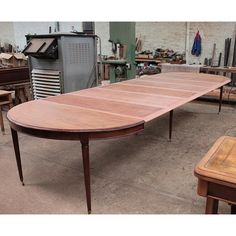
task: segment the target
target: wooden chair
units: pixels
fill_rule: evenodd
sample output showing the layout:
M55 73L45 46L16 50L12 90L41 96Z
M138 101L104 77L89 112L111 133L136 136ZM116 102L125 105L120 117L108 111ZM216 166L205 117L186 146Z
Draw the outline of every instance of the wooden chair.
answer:
M218 210L218 204L219 200L229 203L231 206L231 213L234 214L236 213L236 137L223 136L218 139L212 147L199 163L196 166L194 172L195 176L198 177L198 187L197 191L200 196L206 197L206 205L205 214L217 214Z
M9 109L13 106L12 98L11 96L11 92L3 90L0 90L0 122L1 130L3 134L5 133L4 122L3 123L2 107L4 105L8 105Z

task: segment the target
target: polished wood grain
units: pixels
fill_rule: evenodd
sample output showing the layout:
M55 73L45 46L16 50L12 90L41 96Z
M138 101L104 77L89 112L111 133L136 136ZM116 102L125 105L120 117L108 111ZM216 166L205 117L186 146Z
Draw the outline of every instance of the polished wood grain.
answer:
M215 143L212 147L198 164L195 168L195 175L204 179L209 180L211 179L212 182L219 183L225 182L226 185L236 187L236 137L222 136Z
M161 88L171 89L175 90L177 89L183 91L187 91L196 93L202 90L203 88L203 86L196 86L191 84L193 83L186 81L184 84L174 83L174 80L173 83L164 82L162 81L158 81L158 79L154 80L146 79L141 79L136 81L136 83L140 85L156 87ZM134 82L132 81L127 81L124 83L131 84Z
M171 138L171 133L173 110L178 107L212 90L222 86L230 81L229 79L221 76L216 76L186 73L166 73L159 75L144 77L106 86L93 88L24 103L15 107L8 112L7 116L11 127L16 159L20 180L24 185L17 131L22 132L38 137L50 139L71 140L80 140L82 149L87 206L88 213L91 213L90 163L89 162L89 141L93 139L109 138L128 135L136 133L144 129L144 123L159 117L170 110L170 131L169 138Z
M148 85L130 84L131 85L124 83L120 83L118 84L111 84L111 85L106 87L105 89L117 90L121 90L129 92L135 92L151 94L155 95L155 94L167 96L175 97L179 98L177 97L183 98L188 97L194 94L193 92L184 91L180 90L176 90L164 88L160 88Z
M199 195L207 198L206 203L205 214L216 214L218 211L218 204L219 200L231 204L231 214L235 213L236 197L236 137L222 136L215 143L207 153L202 159L195 167L194 173L198 178L198 189L197 191Z
M13 123L26 127L47 130L53 130L77 132L98 132L106 130L110 130L121 129L134 126L154 119L190 101L230 82L227 77L206 74L186 73L181 73L166 73L143 77L114 84L82 90L54 97L50 97L43 99L22 104L12 109L8 113L8 119Z
M104 99L97 98L93 97L78 96L70 94L67 94L67 95L47 98L47 101L50 101L62 104L66 104L76 106L83 108L91 109L97 111L101 111L109 113L121 115L125 116L136 117L141 118L147 116L159 110L161 110L161 108L150 106L143 105L139 104L135 104L117 101L113 101L107 100L104 103ZM66 100L65 97L66 96Z
M126 91L120 90L119 91L115 90L106 89L106 86L105 86L101 88L94 88L92 89L75 92L74 95L76 95L88 97L93 97L102 99L106 100L104 102L107 100L112 101L120 101L124 103L138 104L151 106L160 107L164 107L162 108L168 107L175 103L176 101L180 101L180 98L169 97L151 94L135 93L131 93Z
M10 111L10 121L19 125L30 128L46 130L66 131L79 132L106 131L110 131L118 129L123 129L143 123L143 121L139 119L125 116L121 116L113 114L81 108L77 106L75 106L51 102L44 100L37 100L24 103L16 107Z
M157 80L161 82L171 83L186 84L186 82L187 78L186 77L183 81L183 79L179 79L178 77L174 77L173 75L173 77L169 76L170 77L160 78ZM191 80L191 85L203 87L208 86L206 87L213 85L211 84L215 82L210 81L205 81ZM155 78L151 79L149 79L150 81L154 81L157 79Z
M218 76L206 74L199 73L195 73L177 72L172 72L168 73L165 73L163 77L164 78L181 78L187 80L195 81L210 82L214 83L217 82L224 82L226 77L222 76ZM154 75L153 77L158 77L162 74L156 74L158 75Z

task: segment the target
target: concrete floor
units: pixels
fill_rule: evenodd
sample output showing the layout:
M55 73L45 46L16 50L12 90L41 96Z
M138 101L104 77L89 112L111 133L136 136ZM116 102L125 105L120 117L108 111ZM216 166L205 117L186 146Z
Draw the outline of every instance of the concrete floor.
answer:
M212 145L217 138L223 135L229 135L236 136L236 108L223 106L222 112L219 116L217 105L209 103L198 103L194 102L183 106L174 112L174 122L172 142L168 142L168 114L161 117L149 123L141 134L122 138L90 142L92 205L93 214L121 214L139 213L146 214L204 214L205 199L197 195L196 191L197 181L193 174L194 166L202 157ZM67 213L86 214L86 203L81 156L80 143L75 141L61 141L41 139L20 134L20 143L25 186L21 186L18 176L9 127L5 119L6 135L0 135L0 213ZM220 203L219 213L229 213L230 207L225 203Z

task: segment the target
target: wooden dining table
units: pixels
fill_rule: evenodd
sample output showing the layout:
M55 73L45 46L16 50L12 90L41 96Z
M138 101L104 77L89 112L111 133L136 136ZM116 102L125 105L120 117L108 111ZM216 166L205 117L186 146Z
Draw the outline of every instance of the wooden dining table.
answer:
M221 105L223 86L231 81L230 79L222 76L196 73L177 73L173 72L147 76L143 76L139 78L98 87L91 88L60 95L27 102L14 107L8 112L7 116L10 125L19 175L22 184L24 184L18 137L18 132L22 132L34 136L47 139L70 140L77 140L81 141L84 174L87 206L88 213L91 213L90 163L89 158L89 140L112 138L134 134L144 129L146 123L170 111L170 124L169 139L171 137L173 110L215 89L220 88L221 92L219 107L219 112L221 109Z

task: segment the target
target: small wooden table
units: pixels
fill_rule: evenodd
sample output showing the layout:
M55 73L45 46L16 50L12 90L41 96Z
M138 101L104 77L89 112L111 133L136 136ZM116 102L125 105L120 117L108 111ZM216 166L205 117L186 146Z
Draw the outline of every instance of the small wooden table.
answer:
M10 107L11 109L13 105L12 101L11 92L3 90L0 90L0 122L1 130L4 135L5 131L3 119L2 112L2 106L4 105L8 105L10 110Z
M236 213L236 206L235 208L236 200L236 137L223 136L218 139L212 147L199 163L196 165L194 173L198 178L198 189L197 191L199 195L207 198L206 205L205 214L216 214L218 211L218 204L219 200L221 200L231 204L231 213Z
M88 213L92 212L91 211L90 175L89 158L89 141L95 139L102 139L128 135L138 132L144 129L144 124L170 111L170 139L171 133L173 110L178 107L203 95L230 82L227 77L204 74L190 73L167 73L150 76L143 76L140 78L88 89L24 103L15 107L9 111L7 116L10 123L19 175L23 185L24 185L17 131L23 132L33 136L50 139L71 140L80 140L82 147L82 152Z

